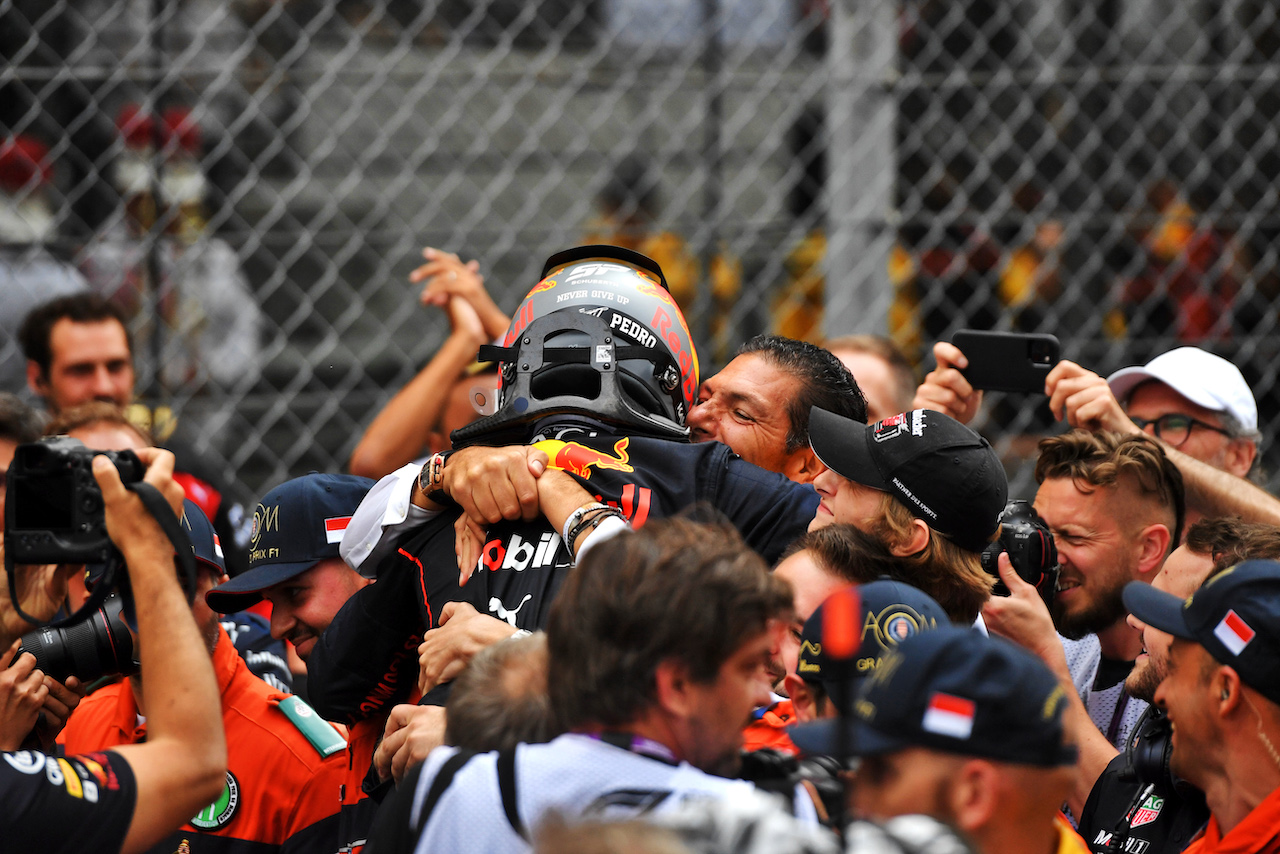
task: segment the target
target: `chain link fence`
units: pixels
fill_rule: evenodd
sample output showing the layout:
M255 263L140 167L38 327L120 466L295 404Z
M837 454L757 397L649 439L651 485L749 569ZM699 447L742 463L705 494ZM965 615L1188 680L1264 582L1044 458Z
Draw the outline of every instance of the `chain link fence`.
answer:
M1189 342L1236 360L1257 392L1266 437L1280 412L1275 369L1280 137L1280 14L1272 0L900 0L128 0L0 0L0 98L3 289L35 299L84 282L118 300L134 317L141 397L171 410L201 452L222 463L247 498L292 474L341 468L372 414L427 361L449 331L444 313L421 308L407 277L427 244L477 259L500 306L513 308L551 252L602 234L652 251L671 266L709 371L724 363L739 342L762 330L815 339L850 332L890 333L915 360L963 326L1054 332L1066 355L1104 373ZM982 418L1027 489L1025 437L1053 428L1047 415L1021 400L991 400ZM0 338L4 382L21 384L21 361L12 342Z

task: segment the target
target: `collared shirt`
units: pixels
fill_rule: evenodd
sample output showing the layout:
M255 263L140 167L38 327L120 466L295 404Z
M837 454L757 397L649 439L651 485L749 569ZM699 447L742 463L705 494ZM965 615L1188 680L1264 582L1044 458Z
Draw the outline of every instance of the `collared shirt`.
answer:
M193 854L205 851L268 854L275 851L330 850L337 847L339 795L347 764L345 748L324 758L277 705L286 696L252 674L237 653L227 634L220 629L213 655L214 672L219 686L228 750L228 769L223 794L151 851L169 853L184 847ZM59 737L69 753L86 753L144 740L147 726L141 721L130 682L126 680L96 691L80 703Z
M1137 722L1148 707L1147 702L1129 697L1125 692L1123 680L1104 688L1095 688L1095 682L1102 659L1100 645L1096 635L1090 634L1078 640L1071 640L1060 636L1073 682L1093 722L1116 749L1123 750Z
M379 581L358 591L340 610L312 652L308 664L310 698L322 717L348 723L388 710L417 680L419 665L416 653L421 634L435 628L445 604L466 600L479 611L506 621L515 629L544 629L553 599L575 561L547 519L504 521L489 527L476 570L465 587L460 587L454 550L456 510L432 518L400 539L394 537L392 520L410 509L401 505L388 517L390 506L409 495L404 469L390 480L384 479L364 498L356 517L383 495L364 530L368 536L392 537L397 550L373 570L367 556L360 572ZM746 543L772 564L792 540L805 532L820 498L811 486L798 484L742 461L719 442L692 444L648 438L573 431L545 444L551 466L571 473L589 492L618 509L634 527L703 502L717 509L741 532ZM351 561L351 547L369 540L353 532L354 517L343 538L344 557Z
M1204 826L1209 816L1203 794L1189 784L1177 785L1167 774L1149 786L1139 779L1131 763L1130 750L1125 750L1112 759L1095 783L1089 794L1080 817L1078 830L1095 854L1108 854L1117 849L1123 839L1123 850L1129 854L1175 854L1182 851ZM1161 723L1159 711L1151 708L1135 729L1133 740L1167 737L1154 731Z
M1280 787L1273 791L1223 837L1216 816L1211 816L1204 832L1189 845L1184 854L1275 854L1280 851Z

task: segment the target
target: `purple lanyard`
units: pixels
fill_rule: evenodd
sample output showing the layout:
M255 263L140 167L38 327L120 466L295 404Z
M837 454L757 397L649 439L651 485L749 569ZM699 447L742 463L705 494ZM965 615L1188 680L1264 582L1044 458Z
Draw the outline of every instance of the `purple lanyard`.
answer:
M665 745L652 739L630 733L616 732L604 732L600 733L587 733L588 737L592 738L633 753L655 759L671 765L678 765L679 761L674 752Z

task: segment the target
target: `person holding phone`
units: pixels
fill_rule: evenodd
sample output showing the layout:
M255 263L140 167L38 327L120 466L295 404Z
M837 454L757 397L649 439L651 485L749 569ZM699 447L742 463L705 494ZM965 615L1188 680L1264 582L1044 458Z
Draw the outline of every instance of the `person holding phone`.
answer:
M1127 434L1146 433L1157 439L1184 478L1189 522L1217 516L1238 516L1247 521L1280 525L1280 501L1246 478L1252 472L1256 476L1258 453L1257 409L1254 397L1238 368L1227 360L1195 347L1182 347L1162 354L1141 367L1124 368L1106 378L1070 360L1061 360L1046 374L1044 391L1055 416L1073 427ZM913 406L944 412L964 424L974 419L982 402L982 391L965 377L971 363L966 353L950 342L937 342L933 350L937 364L917 390Z

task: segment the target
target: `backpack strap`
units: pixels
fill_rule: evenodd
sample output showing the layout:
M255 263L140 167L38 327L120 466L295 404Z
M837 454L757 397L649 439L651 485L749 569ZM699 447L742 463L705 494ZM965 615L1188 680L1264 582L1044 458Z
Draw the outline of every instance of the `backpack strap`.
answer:
M522 838L528 841L529 837L517 811L517 791L515 773L515 747L498 752L496 763L496 767L501 798L505 814L513 830Z
M415 837L426 825L437 803L452 781L456 774L470 759L476 755L476 751L464 749L460 749L444 762L436 774L427 793L417 817L417 821L411 821L411 826Z

